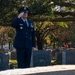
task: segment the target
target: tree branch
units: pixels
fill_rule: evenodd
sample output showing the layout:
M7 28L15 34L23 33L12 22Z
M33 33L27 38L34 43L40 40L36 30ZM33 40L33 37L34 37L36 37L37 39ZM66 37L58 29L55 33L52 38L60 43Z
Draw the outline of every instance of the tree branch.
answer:
M68 2L63 2L59 3L58 1L53 4L55 5L63 6L75 8L75 4Z

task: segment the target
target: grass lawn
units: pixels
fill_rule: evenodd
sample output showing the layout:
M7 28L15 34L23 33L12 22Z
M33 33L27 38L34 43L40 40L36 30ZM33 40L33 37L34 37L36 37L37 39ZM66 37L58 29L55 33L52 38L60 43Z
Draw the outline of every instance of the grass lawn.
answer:
M9 60L9 68L12 68L10 67L14 68L13 67L16 68L17 68L17 60Z
M17 60L9 60L9 69L11 65L13 65L15 69L16 67L17 69ZM52 65L56 65L61 63L56 62L56 60L52 59L51 62Z

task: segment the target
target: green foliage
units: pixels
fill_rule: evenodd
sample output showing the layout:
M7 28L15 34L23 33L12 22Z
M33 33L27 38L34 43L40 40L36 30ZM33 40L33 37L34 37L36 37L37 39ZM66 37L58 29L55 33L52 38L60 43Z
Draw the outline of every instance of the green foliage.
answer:
M36 15L40 15L45 14L43 15L51 14L52 10L50 4L49 6L50 1L48 0L36 0L32 2L31 5L29 5L31 12L34 16L34 13Z
M66 0L52 0L54 2L58 2L60 3Z
M4 24L8 25L12 19L17 13L17 9L19 8L20 4L20 1L18 0L14 1L16 0L1 0L0 3L0 18L1 16L0 21L0 25L6 25ZM19 3L19 6L18 5Z
M70 0L71 3L74 3L75 1L75 0Z
M62 27L68 28L68 27L67 23L63 22L59 22L56 24Z
M17 64L17 60L9 60L9 64L13 63L11 64Z
M0 25L9 25L11 20L15 17L16 17L18 12L17 12L19 8L20 7L24 5L27 5L30 9L31 14L34 15L40 15L38 16L45 15L50 15L52 13L52 9L49 3L51 2L48 0L31 0L33 1L29 0L25 0L27 1L23 3L24 0L15 0L17 1L13 0L1 0L0 3L0 12L1 10L0 14L0 18L1 16L0 21Z
M17 68L17 60L9 60L9 70L11 65L15 68Z
M75 43L75 33L71 34L71 42L74 43Z

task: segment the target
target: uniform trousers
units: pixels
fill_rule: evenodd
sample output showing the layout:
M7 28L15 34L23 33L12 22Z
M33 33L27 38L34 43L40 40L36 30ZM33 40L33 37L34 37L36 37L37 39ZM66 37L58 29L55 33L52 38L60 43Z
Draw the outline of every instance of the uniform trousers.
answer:
M25 49L16 48L17 57L18 67L19 68L29 68L30 67L30 63L31 59L32 50L30 49L25 48Z

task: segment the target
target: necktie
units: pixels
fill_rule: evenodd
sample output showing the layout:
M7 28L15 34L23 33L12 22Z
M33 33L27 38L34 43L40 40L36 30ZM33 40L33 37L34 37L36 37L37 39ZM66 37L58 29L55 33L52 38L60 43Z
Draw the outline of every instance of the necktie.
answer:
M25 21L26 26L28 27L29 25L27 21Z

